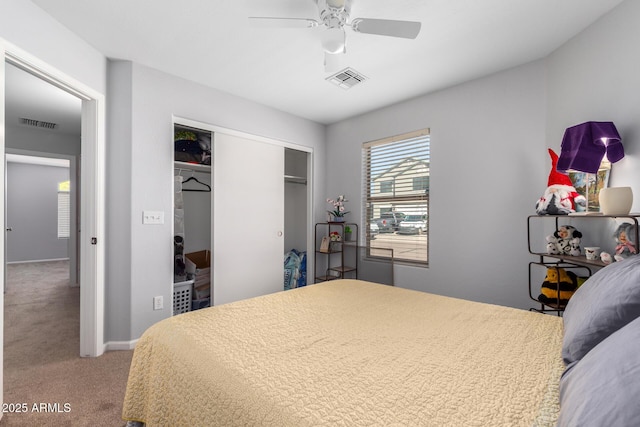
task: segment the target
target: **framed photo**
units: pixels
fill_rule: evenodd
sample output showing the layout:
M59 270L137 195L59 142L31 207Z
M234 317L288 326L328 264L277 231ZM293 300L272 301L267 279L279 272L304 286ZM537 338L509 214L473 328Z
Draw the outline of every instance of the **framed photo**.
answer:
M326 236L322 238L322 239L319 251L322 252L328 253L330 250L330 241L328 237Z
M569 171L568 175L578 193L586 198L587 202L586 207L577 206L577 211L596 212L600 212L599 197L599 193L601 189L608 187L611 165L603 163L598 172L594 174L576 171Z

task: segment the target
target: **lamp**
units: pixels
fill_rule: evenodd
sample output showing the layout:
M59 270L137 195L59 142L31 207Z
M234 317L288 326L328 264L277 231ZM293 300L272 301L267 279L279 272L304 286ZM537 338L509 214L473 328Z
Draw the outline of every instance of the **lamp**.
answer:
M586 122L566 129L561 146L561 151L556 170L565 173L570 170L596 174L605 155L610 163L614 163L625 157L620 135L612 122Z
M617 162L624 157L624 150L621 142L621 138L613 122L586 122L566 129L561 146L561 152L557 165L557 170L566 173L571 170L591 174L596 174L593 179L595 185L593 194L599 202L599 209L602 214L609 215L624 215L629 214L633 198L631 187L599 188L597 174L604 160L604 164ZM590 210L589 201L591 193L590 188L591 179L587 175L587 211ZM602 166L606 169L611 166Z

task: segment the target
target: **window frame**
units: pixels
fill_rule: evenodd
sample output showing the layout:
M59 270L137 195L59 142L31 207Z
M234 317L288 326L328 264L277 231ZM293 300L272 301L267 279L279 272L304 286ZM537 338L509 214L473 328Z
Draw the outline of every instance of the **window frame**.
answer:
M406 243L398 242L398 248L412 248L421 254L414 257L403 255L394 249L392 257L396 263L425 267L429 267L429 200L431 147L430 128L424 128L419 130L377 140L362 143L362 199L363 203L362 216L364 241L368 249L375 249L372 245L371 224L374 218L374 210L378 208L381 212L390 212L405 205L406 215L423 215L426 220L426 230L419 230L418 235L424 235L424 244L419 240ZM419 166L411 166L404 172L400 171L396 178L392 182L392 194L381 193L384 186L389 180L375 182L376 179L411 159ZM387 153L381 155L380 164L386 161L395 163L387 163L381 171L374 171L372 166L372 153L378 147L385 151L384 147L388 149ZM415 169L423 169L427 175L419 176L411 176ZM388 258L383 256L373 256L369 250L367 256L375 258ZM397 144L396 152L400 154L393 153L392 144ZM405 181L405 185L395 184L401 179ZM423 153L421 146L426 144L426 149ZM414 188L418 182L420 189ZM413 139L416 145L410 145Z

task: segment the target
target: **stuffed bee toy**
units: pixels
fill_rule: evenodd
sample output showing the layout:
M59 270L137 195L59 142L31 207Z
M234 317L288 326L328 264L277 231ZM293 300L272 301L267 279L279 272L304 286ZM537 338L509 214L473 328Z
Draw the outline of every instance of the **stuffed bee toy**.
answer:
M541 286L541 293L538 297L538 301L544 304L556 306L565 306L573 295L577 288L583 283L585 279L577 276L576 274L559 267L548 267L547 274Z
M558 155L553 150L548 149L552 161L552 165L548 180L548 185L543 195L536 203L536 213L539 215L566 215L576 211L576 205L586 206L586 198L578 193L567 175L559 173L556 168L558 159Z

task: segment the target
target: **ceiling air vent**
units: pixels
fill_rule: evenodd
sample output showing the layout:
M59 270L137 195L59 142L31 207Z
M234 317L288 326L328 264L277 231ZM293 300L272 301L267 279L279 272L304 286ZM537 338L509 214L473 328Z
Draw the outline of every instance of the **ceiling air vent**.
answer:
M26 118L20 118L20 123L23 125L27 126L40 128L45 129L49 129L54 130L57 126L57 124L55 123L32 119Z
M368 79L365 76L351 68L345 68L345 69L327 78L326 80L346 90L347 90L358 84L363 82Z

